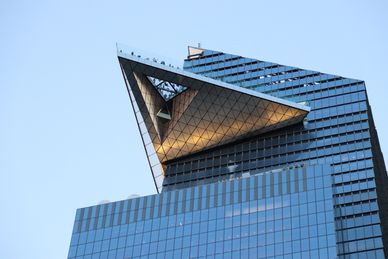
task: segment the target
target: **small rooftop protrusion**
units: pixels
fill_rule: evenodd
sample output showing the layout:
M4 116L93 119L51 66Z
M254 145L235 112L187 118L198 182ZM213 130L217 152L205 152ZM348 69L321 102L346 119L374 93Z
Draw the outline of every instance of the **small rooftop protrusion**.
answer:
M198 42L198 47L196 47L188 46L188 57L186 58L190 59L194 59L199 57L203 55L204 51L205 50L201 48L201 44L199 43Z

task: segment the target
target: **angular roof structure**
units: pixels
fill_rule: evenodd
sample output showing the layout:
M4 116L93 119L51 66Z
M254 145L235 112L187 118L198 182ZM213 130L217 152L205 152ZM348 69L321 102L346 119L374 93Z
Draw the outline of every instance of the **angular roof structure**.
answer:
M254 135L263 133L300 122L311 109L306 106L226 83L185 71L169 66L141 58L133 54L127 54L118 49L119 61L145 147L157 189L161 190L163 178L163 164L168 161Z

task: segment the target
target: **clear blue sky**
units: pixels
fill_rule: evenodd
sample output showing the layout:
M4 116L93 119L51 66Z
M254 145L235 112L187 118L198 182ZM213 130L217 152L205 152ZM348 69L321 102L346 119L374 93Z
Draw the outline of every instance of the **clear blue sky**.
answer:
M388 2L383 1L232 1L40 1L4 1L0 3L0 199L0 258L66 258L76 208L97 204L103 200L113 201L126 198L132 194L148 195L156 192L116 57L115 43L120 42L179 60L185 58L187 45L195 45L200 41L203 47L359 79L366 80L370 100L384 153L388 154L388 127L387 106L388 94L386 78L388 73Z

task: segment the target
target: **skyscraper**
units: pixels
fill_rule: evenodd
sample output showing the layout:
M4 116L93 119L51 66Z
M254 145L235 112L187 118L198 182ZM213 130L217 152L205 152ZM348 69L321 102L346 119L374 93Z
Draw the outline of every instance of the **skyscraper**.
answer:
M160 194L84 208L77 210L69 254L69 258L201 258L384 258L384 252L388 256L387 178L386 170L363 81L267 62L200 48L190 47L182 70L163 61L142 56L118 47L118 57L157 189Z

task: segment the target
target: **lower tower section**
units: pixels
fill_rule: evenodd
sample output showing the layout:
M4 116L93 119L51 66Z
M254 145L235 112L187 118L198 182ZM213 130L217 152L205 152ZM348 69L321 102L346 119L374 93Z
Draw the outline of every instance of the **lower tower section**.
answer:
M270 171L237 179L209 184L173 191L167 191L160 194L78 209L68 258L234 258L336 258L337 254L334 218L331 170L330 166L315 165L317 166L286 168Z

